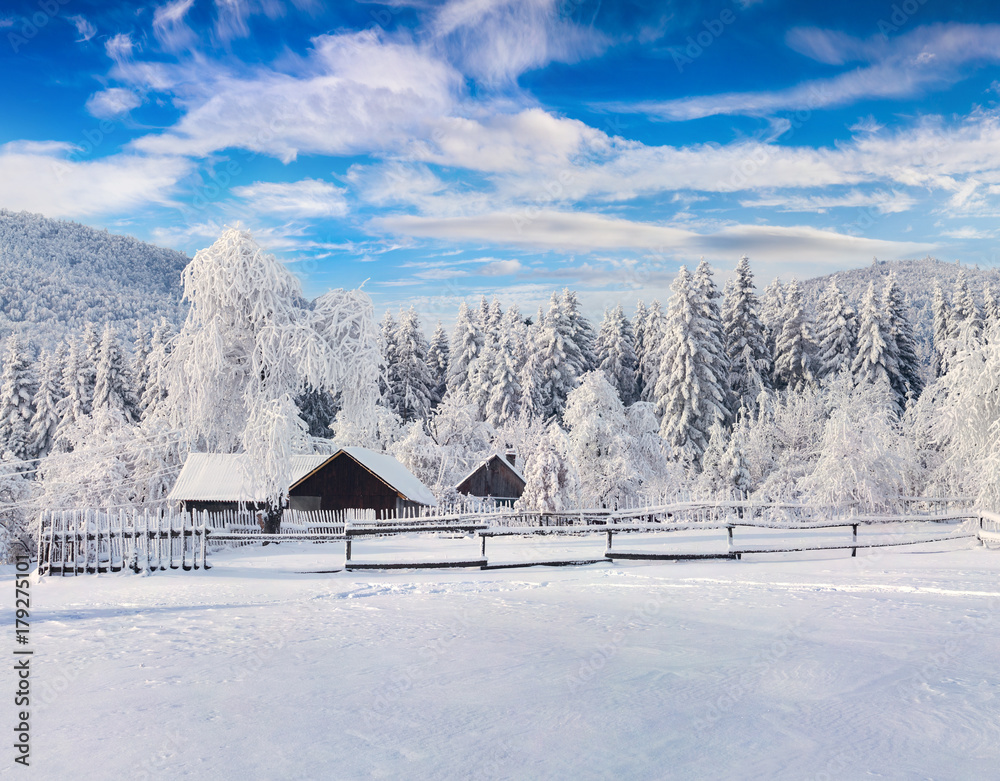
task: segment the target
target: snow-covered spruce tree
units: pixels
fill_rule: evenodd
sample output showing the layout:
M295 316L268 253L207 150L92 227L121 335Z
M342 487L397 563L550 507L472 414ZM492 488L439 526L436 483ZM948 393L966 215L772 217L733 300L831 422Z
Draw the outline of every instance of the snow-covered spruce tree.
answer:
M1000 303L997 299L992 285L988 282L985 282L983 290L983 305L982 316L984 333L990 331L994 325L1000 323Z
M199 251L182 274L185 298L191 303L188 316L169 357L168 396L161 406L169 422L183 433L190 447L216 452L246 452L257 495L252 498L273 508L269 525L274 528L290 479L291 454L307 449L306 428L293 401L306 387L338 394L341 402L337 432L345 444L365 444L374 436L380 352L370 297L359 290L328 292L307 306L296 278L272 256L258 246L248 231L229 227L211 247Z
M782 329L784 321L785 299L786 291L779 278L775 278L765 289L761 302L760 318L763 326L769 354L775 357L777 339Z
M596 347L598 365L618 393L623 404L627 406L636 401L637 381L636 375L637 363L632 328L620 304L611 310L606 310L597 338Z
M631 463L627 421L624 407L618 393L604 372L600 370L584 374L578 387L569 394L564 419L568 432L569 453L579 476L579 493L583 506L616 509L626 497L633 498L638 495L639 481Z
M568 394L576 387L583 372L584 359L576 339L576 327L567 315L563 300L553 292L549 310L536 336L536 350L538 354L537 370L541 405L540 415L545 419L562 416Z
M876 297L874 283L870 283L862 303L859 322L859 331L856 356L851 368L857 382L877 383L883 381L891 387L898 381L899 362L894 339L889 334L881 303Z
M894 343L897 360L897 374L889 379L901 409L910 400L916 400L922 391L924 383L921 374L921 363L917 350L917 345L909 315L910 308L896 279L894 273L889 273L883 293L883 314L888 338Z
M655 388L656 410L661 420L660 435L687 462L697 466L708 443L711 428L714 423L724 424L728 415L725 378L718 373L719 362L713 356L722 356L721 330L718 323L708 322L705 317L706 307L700 291L686 267L682 265L671 287L672 295L669 303L662 342L660 375Z
M394 396L396 403L396 411L405 423L415 420L424 421L429 417L433 398L434 379L427 364L428 344L421 328L416 311L412 307L401 315L395 338L395 377L396 385Z
M109 323L104 326L95 374L96 379L92 409L111 408L121 412L127 422L132 423L139 419L138 404L131 386L131 382L127 372L126 363L113 327Z
M982 332L982 317L971 291L964 270L960 270L956 278L952 301L951 316L949 320L949 332L952 339L966 341L980 339Z
M562 310L570 326L572 338L580 355L580 375L596 367L597 361L595 349L596 335L593 327L589 320L581 314L577 293L566 288L562 292L561 302Z
M857 337L857 316L837 284L836 279L832 279L818 300L816 314L817 320L816 334L817 350L815 366L815 375L818 380L839 374L842 369L851 366L855 357Z
M37 387L31 363L28 357L26 349L20 338L15 334L8 338L3 363L3 371L0 377L0 452L11 453L14 460L23 460L34 456L30 434L30 425L34 413L33 402Z
M661 304L658 300L654 300L648 309L644 320L643 331L643 351L637 355L642 388L640 395L640 401L654 402L656 385L659 378L662 354L663 338L665 319Z
M447 381L447 391L450 395L464 397L469 395L472 377L476 369L475 365L482 353L484 342L484 334L468 305L463 301L460 306L451 341Z
M544 418L544 399L542 389L541 364L541 356L539 344L539 335L542 327L537 322L526 328L524 335L523 360L520 367L518 378L521 391L521 412L533 418Z
M87 374L86 380L89 399L93 399L96 382L96 369L100 355L101 335L95 323L89 321L85 326L82 338L82 344L86 359L84 365Z
M703 360L712 375L718 378L718 382L723 394L726 415L725 422L727 425L734 415L732 391L729 383L730 363L725 350L725 336L720 308L721 294L713 281L713 271L705 259L701 258L694 274L692 284L698 296L701 317L707 330L703 355Z
M491 370L484 407L484 417L494 428L500 428L518 416L522 402L522 392L518 376L519 333L515 329L516 324L504 315L497 331L497 342L489 360L484 362L484 367ZM517 308L511 308L516 313Z
M63 364L62 379L63 395L57 406L59 421L54 440L56 450L68 447L67 432L72 428L84 417L90 414L92 408L94 367L88 362L86 348L79 339L70 339Z
M793 280L784 290L783 322L775 342L774 365L774 383L776 388L780 389L800 387L814 378L812 370L814 346L812 334L812 326L805 308L802 291L797 281Z
M515 504L515 510L548 513L559 512L575 508L578 501L578 477L569 455L567 437L557 422L553 420L549 425L536 450L527 461L524 474L526 485L521 497Z
M398 361L396 341L397 325L392 313L387 310L384 314L379 324L379 340L382 372L380 378L379 385L382 401L386 407L398 413L398 380L397 365Z
M62 397L62 371L58 353L46 350L41 353L38 363L38 385L32 401L32 406L34 410L29 429L29 448L34 457L44 457L51 451L59 421L58 403Z
M433 404L440 403L444 396L447 386L447 376L450 350L448 337L440 319L429 346L427 361L434 382L433 391Z
M747 256L743 254L736 268L735 276L727 283L722 310L722 324L729 367L728 380L733 396L733 406L737 411L741 405L752 411L756 408L756 399L763 390L771 386L771 358L763 325L759 317L759 305Z
M487 308L485 318L482 323L485 341L495 343L499 340L502 319L504 314L501 303L498 298L494 296Z
M167 396L168 359L172 348L173 330L167 318L161 318L152 330L149 353L146 360L145 377L145 387L142 395L139 399L140 417L144 420L155 416L160 405Z
M635 312L631 321L633 329L634 341L634 349L636 357L636 391L635 396L636 400L641 400L644 388L641 366L642 357L645 353L646 339L646 320L648 316L648 309L642 300L637 300Z
M328 439L332 437L331 425L335 419L338 409L335 398L329 391L318 391L308 387L294 399L300 415L306 426L308 435L316 439Z
M133 347L132 358L129 368L132 381L132 388L140 418L141 416L141 400L145 394L149 379L148 361L151 348L149 335L143 323L139 320L136 324L133 340Z
M829 505L856 507L859 512L876 512L899 511L899 497L911 495L915 464L913 449L901 434L895 394L883 376L872 382L855 382L853 375L845 368L832 382L829 389L831 412L825 424L820 454L813 471L800 481L799 489L808 500Z
M949 320L950 312L950 306L944 295L938 279L934 285L932 309L933 315L933 357L932 372L934 377L939 377L946 371L948 358L951 354L950 334L951 332Z

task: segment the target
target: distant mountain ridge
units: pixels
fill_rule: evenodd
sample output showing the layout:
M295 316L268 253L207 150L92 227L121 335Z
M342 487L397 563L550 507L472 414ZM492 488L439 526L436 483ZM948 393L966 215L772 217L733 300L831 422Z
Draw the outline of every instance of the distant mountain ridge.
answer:
M894 272L900 288L910 298L912 319L920 339L927 340L931 338L933 321L932 304L935 283L939 283L949 301L959 273L963 271L978 305L982 306L984 285L991 284L995 293L1000 293L1000 269L992 268L982 269L975 265L945 262L929 257L917 260L881 261L877 260L865 267L836 272L804 281L802 287L808 299L814 302L831 279L835 279L853 305L858 308L870 282L874 282L876 289L880 291L890 273Z
M47 218L41 215L0 209L0 340L16 331L36 347L51 346L68 332L79 332L88 321L100 325L108 320L130 336L138 320L149 325L163 317L178 325L187 311L181 300L180 272L190 260L184 253L151 245L130 236L118 235L76 223Z

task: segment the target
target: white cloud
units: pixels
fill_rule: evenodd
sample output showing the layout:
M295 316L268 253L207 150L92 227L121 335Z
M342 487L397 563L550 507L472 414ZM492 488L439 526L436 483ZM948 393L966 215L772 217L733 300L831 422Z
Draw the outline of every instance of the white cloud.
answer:
M371 222L372 229L400 235L460 242L489 242L501 245L539 248L566 252L616 249L621 250L653 250L661 256L692 258L703 254L710 258L732 259L742 252L757 254L776 262L802 263L805 257L819 263L841 263L846 265L874 255L885 258L924 255L935 247L927 243L895 242L851 236L806 226L726 225L706 234L670 226L629 220L590 213L542 211L530 216L514 213L492 213L476 217L428 218L409 215L378 218Z
M197 34L185 23L184 18L195 0L175 0L155 8L152 25L155 37L165 49L171 51L177 51L191 46L197 42Z
M609 44L609 40L597 30L579 25L562 12L563 4L558 0L452 0L437 10L429 26L432 34L438 38L448 57L464 72L489 85L502 85L510 82L526 71L541 67L553 61L572 63L600 52Z
M79 43L88 41L96 35L97 30L94 24L89 21L84 17L79 15L67 17L74 25L80 37L75 41Z
M343 189L315 179L307 179L288 183L270 182L256 182L249 186L237 187L233 189L234 194L248 202L256 212L263 214L275 214L302 218L341 217L347 213L348 209Z
M995 238L997 234L996 230L990 231L982 230L969 226L964 226L958 229L944 231L940 234L946 237L960 240L973 239L982 239Z
M134 92L130 90L116 87L107 89L93 94L86 103L86 108L91 115L103 119L112 119L125 114L142 104L142 99Z
M64 147L52 141L47 149L44 142L33 147L23 144L0 147L0 205L12 209L39 212L52 217L75 218L117 214L151 204L168 204L178 181L189 173L192 167L188 161L175 158L116 155L95 160L77 161L67 158Z
M317 37L301 78L262 67L250 75L233 75L219 67L203 66L182 84L174 85L187 112L175 127L163 134L143 137L134 146L148 152L203 156L225 148L241 148L271 155L290 163L300 152L339 155L398 149L415 137L422 137L429 123L450 112L463 83L457 71L410 43L389 41L380 31L367 30L358 33ZM123 75L145 79L147 73L122 69Z
M741 200L741 207L759 208L763 207L776 208L780 211L789 212L823 212L832 208L872 208L882 214L899 213L910 209L918 202L912 196L895 190L888 192L880 190L865 192L855 189L843 195L783 195Z
M484 264L479 271L480 275L491 276L502 276L514 274L524 269L524 267L518 259L509 259L507 260L497 260Z

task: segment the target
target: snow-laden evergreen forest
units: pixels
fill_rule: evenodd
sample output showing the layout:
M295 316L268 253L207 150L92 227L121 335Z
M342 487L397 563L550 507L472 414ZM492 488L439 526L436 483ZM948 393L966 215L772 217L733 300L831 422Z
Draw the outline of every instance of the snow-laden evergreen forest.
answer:
M972 494L991 507L1000 500L1000 310L992 288L971 284L963 271L933 289L931 347L922 349L911 307L891 269L855 303L833 277L810 303L802 284L776 281L759 292L749 258L739 258L723 290L706 261L680 268L667 301L640 301L633 311L609 306L599 323L585 318L574 290L554 291L548 306L527 314L514 301L486 300L460 305L452 328L422 322L413 308L375 320L371 299L362 291L333 291L307 302L295 277L244 230L230 229L186 265L182 279L188 314L179 329L165 316L149 327L142 318L126 339L112 321L87 323L36 355L18 333L7 339L0 378L0 504L4 554L15 537L29 543L40 509L161 506L188 451L247 452L255 465L262 499L280 505L289 455L360 444L395 456L446 502L458 481L494 449L514 449L528 484L519 506L536 510L615 506L684 491L723 499L736 493L766 500L792 499L889 509L899 497L927 494Z

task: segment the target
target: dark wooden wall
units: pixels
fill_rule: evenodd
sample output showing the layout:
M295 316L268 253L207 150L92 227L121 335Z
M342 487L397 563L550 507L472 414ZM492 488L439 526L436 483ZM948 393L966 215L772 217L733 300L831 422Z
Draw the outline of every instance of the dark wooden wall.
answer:
M370 509L393 512L397 510L398 493L346 454L340 454L289 492L291 496L321 497L321 510Z
M494 456L456 487L458 492L477 497L518 498L522 495L525 484L515 473L506 461L499 456Z

